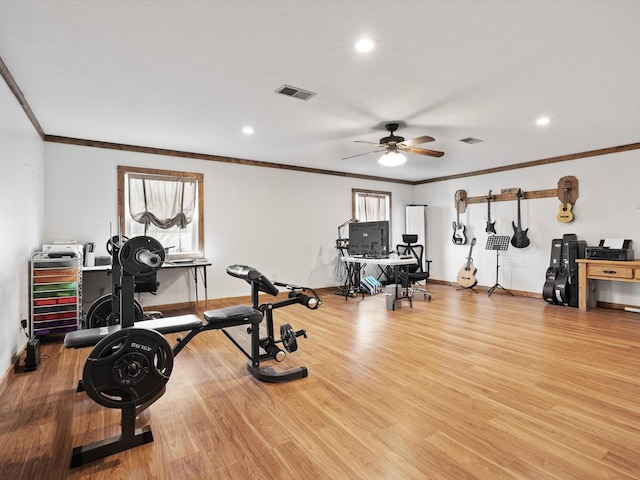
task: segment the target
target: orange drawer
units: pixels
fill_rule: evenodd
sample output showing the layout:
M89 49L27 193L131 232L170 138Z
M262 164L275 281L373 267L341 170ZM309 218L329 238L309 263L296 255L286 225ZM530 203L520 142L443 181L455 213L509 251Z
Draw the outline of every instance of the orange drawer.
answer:
M54 268L50 269L34 269L34 276L38 277L41 276L68 275L72 275L76 274L77 270L76 268Z
M74 282L78 279L77 275L73 274L68 274L66 275L44 276L34 276L34 283L38 284L45 283L70 282Z
M593 277L614 278L631 280L639 277L635 277L635 270L633 267L625 266L593 265L588 265L588 277Z

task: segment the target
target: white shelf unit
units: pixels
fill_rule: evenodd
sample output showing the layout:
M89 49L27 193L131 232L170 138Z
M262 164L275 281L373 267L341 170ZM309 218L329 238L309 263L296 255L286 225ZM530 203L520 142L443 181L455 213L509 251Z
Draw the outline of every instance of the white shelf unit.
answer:
M48 335L61 334L78 329L81 323L82 307L81 299L82 281L81 257L66 257L52 258L42 252L37 252L32 256L31 265L31 335L35 337Z

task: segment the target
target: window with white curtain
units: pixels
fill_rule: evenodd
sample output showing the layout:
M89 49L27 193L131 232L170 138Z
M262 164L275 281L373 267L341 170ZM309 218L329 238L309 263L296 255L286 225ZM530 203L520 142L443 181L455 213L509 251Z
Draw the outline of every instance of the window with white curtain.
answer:
M352 189L352 218L356 219L361 222L391 220L391 192Z
M118 209L122 224L121 228L124 235L130 238L141 235L146 235L156 238L168 251L168 258L198 258L204 256L203 247L202 174L130 167L118 167Z

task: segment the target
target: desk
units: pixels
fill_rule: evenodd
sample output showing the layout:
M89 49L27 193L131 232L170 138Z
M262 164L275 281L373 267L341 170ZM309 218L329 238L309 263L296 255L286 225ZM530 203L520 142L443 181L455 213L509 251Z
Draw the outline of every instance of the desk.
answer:
M208 308L207 273L206 267L211 266L211 262L207 261L197 261L185 263L184 262L176 263L164 262L160 269L188 268L193 270L193 277L195 286L196 308L198 305L199 300L198 295L198 271L201 266L202 268L202 273L201 273L205 296L205 310L209 309ZM82 272L110 272L112 266L110 265L105 265L86 267L82 267Z
M594 280L602 280L630 282L640 282L640 261L614 261L606 260L576 259L579 266L579 309L585 311L596 306L595 291L595 284Z
M360 277L360 271L363 265L370 264L385 266L392 266L394 270L395 286L396 291L395 294L395 298L393 304L395 310L395 302L403 297L398 297L398 285L397 280L399 267L402 265L412 265L417 263L415 258L371 258L346 256L344 257L340 257L340 260L349 264L353 264L357 271L357 286L359 289ZM351 275L348 279L351 280Z

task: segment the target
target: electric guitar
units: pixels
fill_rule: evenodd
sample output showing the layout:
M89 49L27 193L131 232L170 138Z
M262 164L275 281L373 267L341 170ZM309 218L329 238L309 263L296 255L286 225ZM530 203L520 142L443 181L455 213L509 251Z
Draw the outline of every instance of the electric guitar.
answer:
M511 240L511 245L516 248L524 248L530 245L530 241L527 236L528 228L525 230L522 229L521 222L521 215L520 200L523 195L521 189L518 189L517 198L517 214L518 226L512 220L512 225L514 230L514 234Z
M574 216L572 212L572 204L568 202L568 193L572 186L571 182L565 181L563 185L564 198L562 203L559 208L559 211L557 215L557 221L564 223L569 223L574 220Z
M490 205L491 201L493 198L492 194L492 190L489 190L488 196L486 197L487 199L487 217L486 230L485 228L486 233L491 233L495 234L497 233L495 229L495 221L491 223L491 210Z
M475 276L477 272L477 268L473 264L472 255L472 251L474 246L476 242L476 238L473 238L471 242L469 253L467 261L460 270L457 276L457 281L460 286L466 288L471 288L476 285L478 281Z
M453 234L452 239L454 244L459 245L466 244L467 240L465 235L466 227L460 223L459 218L459 199L456 199L456 206L457 220L453 222Z

